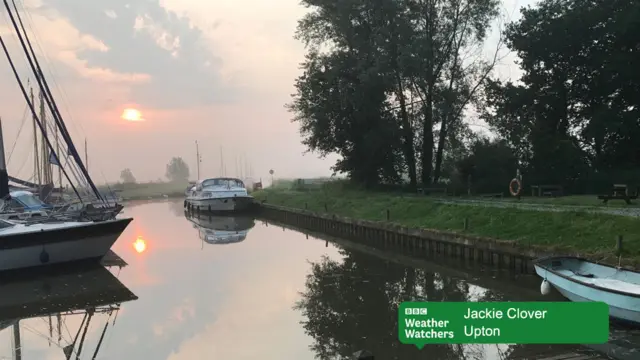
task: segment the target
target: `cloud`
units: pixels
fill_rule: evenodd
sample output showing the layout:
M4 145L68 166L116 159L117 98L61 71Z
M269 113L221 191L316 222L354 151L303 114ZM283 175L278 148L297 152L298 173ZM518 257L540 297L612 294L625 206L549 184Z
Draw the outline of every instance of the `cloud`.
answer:
M126 82L131 84L131 100L143 106L157 108L176 108L232 101L239 97L241 90L226 83L220 73L221 59L212 55L203 32L190 24L189 20L163 8L157 0L119 0L103 1L65 0L42 0L42 5L36 8L38 13L68 24L67 34L77 30L76 37L83 39L84 46L71 48L58 52L58 59L77 70L81 76L96 78L105 81Z

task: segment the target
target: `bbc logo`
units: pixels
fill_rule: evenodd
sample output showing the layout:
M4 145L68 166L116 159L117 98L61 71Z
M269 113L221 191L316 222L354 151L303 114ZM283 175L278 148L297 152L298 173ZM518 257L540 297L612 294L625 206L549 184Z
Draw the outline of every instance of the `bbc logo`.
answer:
M427 308L405 308L405 315L427 315Z

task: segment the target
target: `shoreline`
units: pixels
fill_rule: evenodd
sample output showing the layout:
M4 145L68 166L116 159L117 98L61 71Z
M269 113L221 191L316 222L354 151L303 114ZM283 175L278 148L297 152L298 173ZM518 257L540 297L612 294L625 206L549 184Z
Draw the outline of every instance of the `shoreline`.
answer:
M540 257L555 255L577 256L599 263L618 266L616 238L623 235L622 258L621 265L629 269L640 270L640 223L634 217L574 211L547 211L497 207L482 207L448 203L444 204L433 198L423 197L410 197L359 191L305 191L301 192L279 189L266 189L254 195L262 208L288 212L290 221L302 221L295 216L308 217L324 222L356 226L376 232L390 232L402 237L419 238L423 241L435 241L450 246L480 249L515 257L525 257L530 260ZM295 226L300 224L283 221Z

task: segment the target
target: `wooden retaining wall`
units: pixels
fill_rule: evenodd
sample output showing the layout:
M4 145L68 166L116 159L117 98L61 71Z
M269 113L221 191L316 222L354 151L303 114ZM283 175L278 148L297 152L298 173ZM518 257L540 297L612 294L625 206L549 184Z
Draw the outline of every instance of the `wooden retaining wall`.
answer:
M465 234L427 229L411 228L384 222L379 222L360 220L297 209L287 208L264 203L260 207L260 216L272 220L295 226L300 228L357 241L370 246L382 249L404 249L414 252L422 252L437 256L445 256L475 261L503 269L509 269L516 272L533 273L532 260L539 257L553 255L548 249L520 244L514 241L500 240Z

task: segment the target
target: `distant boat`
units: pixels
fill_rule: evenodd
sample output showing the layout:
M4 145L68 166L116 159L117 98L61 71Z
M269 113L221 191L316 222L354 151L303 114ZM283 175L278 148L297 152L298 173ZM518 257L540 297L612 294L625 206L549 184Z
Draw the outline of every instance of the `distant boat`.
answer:
M599 264L577 257L549 257L533 261L536 273L555 288L565 297L572 301L580 302L589 301L606 302L609 306L609 311L612 318L640 325L640 272L621 269L611 266ZM542 286L544 294L545 282Z
M198 210L222 213L231 213L244 211L249 209L253 203L253 197L249 195L244 183L240 180L236 178L219 177L221 178L214 178L198 181L188 194L185 201L185 206Z
M189 184L185 190L185 195L186 197L190 195L191 192L195 191L195 187L197 183L198 182L189 182Z
M33 192L24 190L18 190L16 191L10 191L8 199L0 199L0 219L11 220L32 220L53 217L58 219L81 220L91 220L95 221L115 219L116 215L124 208L121 204L110 204L106 205L101 203L95 205L91 203L85 204L78 202L69 202L65 204L52 205L44 202L37 196Z
M213 216L201 215L185 212L185 216L189 221L193 223L194 227L198 230L200 239L205 242L211 244L227 244L240 242L245 240L248 234L249 230L255 226L255 220L253 217L241 216Z

